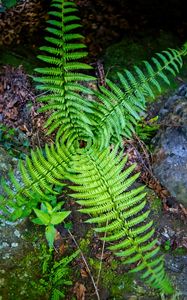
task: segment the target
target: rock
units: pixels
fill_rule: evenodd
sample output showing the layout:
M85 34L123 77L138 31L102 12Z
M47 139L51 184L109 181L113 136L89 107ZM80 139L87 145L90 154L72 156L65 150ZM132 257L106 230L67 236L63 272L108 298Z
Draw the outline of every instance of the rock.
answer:
M170 97L165 103L164 107L162 107L159 114L160 118L161 128L156 136L153 141L154 147L155 145L154 158L153 171L155 175L160 181L169 191L173 197L175 197L177 201L181 203L187 208L187 84L182 86L181 86L175 95Z
M166 265L166 269L168 274L172 280L172 281L174 285L180 293L181 298L179 299L183 299L186 300L187 298L187 256L179 256L177 255L175 256L167 254L165 258Z
M119 80L117 76L117 72L122 72L126 69L131 70L133 65L139 64L144 60L148 60L156 53L168 48L169 47L174 48L176 44L180 43L176 38L176 37L171 34L161 31L159 35L156 38L151 36L145 37L138 39L134 39L126 37L119 42L110 45L106 50L103 56L103 59L106 76L111 79L119 83Z
M33 224L27 220L19 220L15 222L11 222L5 219L2 215L1 208L0 210L0 253L1 251L0 258L0 299L7 299L11 300L16 299L22 300L31 299L35 300L40 299L48 300L48 296L43 292L32 287L32 282L37 282L41 272L40 266L41 262L40 258L43 241L43 232ZM19 174L16 170L17 160L9 155L7 151L0 147L0 180L8 174L8 171L14 169L16 172L16 176L19 180ZM0 195L2 195L2 190L0 185ZM7 184L11 185L7 178ZM0 202L0 207L4 205Z
M17 159L10 156L4 148L0 147L0 180L2 176L3 177L7 175L8 171L12 169L13 166L13 169L16 163Z

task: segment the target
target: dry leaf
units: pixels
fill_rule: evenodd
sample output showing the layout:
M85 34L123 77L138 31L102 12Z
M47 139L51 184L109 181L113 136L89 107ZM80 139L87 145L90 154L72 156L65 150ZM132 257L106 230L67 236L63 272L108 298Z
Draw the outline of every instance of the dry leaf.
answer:
M54 245L55 243L55 247L59 255L60 254L61 256L64 255L66 248L66 246L65 245L62 237L58 231L56 231Z
M85 300L85 294L86 290L85 286L81 283L77 282L74 287L74 292L76 295L77 300Z
M87 278L88 276L88 274L86 270L85 269L81 269L80 274L81 272L81 277L83 278Z

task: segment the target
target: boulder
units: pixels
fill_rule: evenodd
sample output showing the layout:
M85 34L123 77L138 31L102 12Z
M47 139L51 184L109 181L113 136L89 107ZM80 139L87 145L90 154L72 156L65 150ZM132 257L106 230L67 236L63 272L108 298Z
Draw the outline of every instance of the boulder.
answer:
M153 143L155 147L154 154L154 158L153 171L155 175L160 181L169 191L176 200L181 203L187 208L187 84L183 84L176 93L176 94L170 97L169 98L161 109L159 114L161 127L158 133L154 139Z
M43 244L44 246L43 231L33 224L27 219L23 219L12 222L5 218L2 213L2 209L5 204L0 202L0 295L0 299L8 299L12 300L15 299L23 300L30 299L34 300L41 299L47 300L49 298L45 291L33 288L32 282L37 282L41 273L40 264L41 266L42 246ZM7 175L10 170L14 170L18 180L20 179L20 175L17 169L17 159L12 157L3 147L0 147L0 181L4 177L8 186L10 186L10 182ZM1 185L0 184L0 196L3 192Z

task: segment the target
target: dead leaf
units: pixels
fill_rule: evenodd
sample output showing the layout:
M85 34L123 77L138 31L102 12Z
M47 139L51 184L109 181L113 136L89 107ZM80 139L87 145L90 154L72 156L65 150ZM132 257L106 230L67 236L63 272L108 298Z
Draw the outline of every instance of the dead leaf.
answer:
M86 270L85 269L81 269L80 274L81 272L81 277L83 278L87 278L88 276L88 274Z
M96 254L96 258L98 258L100 260L104 260L108 257L109 257L110 254L106 252L106 253L101 254L101 253Z
M77 300L85 300L85 294L86 290L85 286L81 283L77 282L74 287L74 293L76 296Z
M66 250L66 247L64 243L63 239L61 235L58 231L56 231L55 240L54 242L56 250L57 250L58 254L61 254L59 255L63 256Z

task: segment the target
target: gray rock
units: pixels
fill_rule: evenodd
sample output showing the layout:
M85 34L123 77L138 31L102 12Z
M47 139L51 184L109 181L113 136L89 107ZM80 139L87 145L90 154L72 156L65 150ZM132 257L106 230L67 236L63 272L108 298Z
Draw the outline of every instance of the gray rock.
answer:
M172 281L174 285L180 292L181 298L179 299L187 299L187 256L175 256L167 254L165 258L166 268L167 272L172 280Z
M16 159L12 157L6 152L4 148L0 147L0 179L5 176L6 178L8 171L9 171L16 165L17 159Z
M153 142L155 147L154 156L154 160L153 171L155 175L160 181L169 191L174 198L178 201L187 207L187 85L182 85L175 95L169 98L161 109L160 112L160 119L161 127L158 133Z
M37 235L43 236L42 231L28 220L20 220L13 222L5 219L1 216L0 221L0 295L0 299L8 299L12 300L16 299L23 300L29 299L36 300L40 299L49 300L48 295L34 288L31 284L31 282L37 282L41 271L39 267L41 264L40 258L42 254L42 245L44 242L43 238L36 240ZM9 170L15 170L16 176L19 181L20 175L16 168L17 160L11 157L4 149L0 147L0 178L5 177L7 185L11 185L6 175L7 175ZM1 186L0 187L0 196L3 192Z

